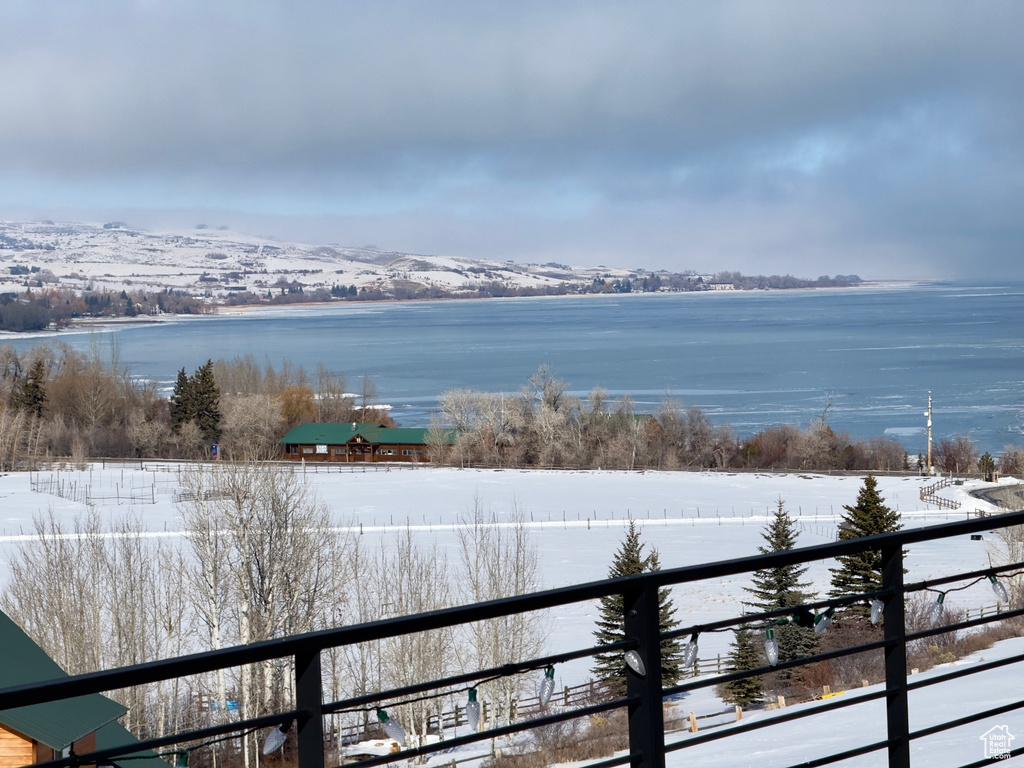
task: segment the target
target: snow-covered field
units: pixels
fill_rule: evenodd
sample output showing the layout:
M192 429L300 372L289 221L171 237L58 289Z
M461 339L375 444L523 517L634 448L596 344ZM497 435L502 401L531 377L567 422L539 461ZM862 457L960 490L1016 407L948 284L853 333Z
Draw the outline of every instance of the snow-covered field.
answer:
M374 544L408 525L424 544L435 544L456 562L457 521L477 503L505 518L515 504L527 517L540 558L543 588L604 579L630 516L641 524L644 542L659 549L663 569L755 554L766 522L781 497L799 525L801 546L833 541L843 504L854 504L862 478L798 474L559 472L435 469L430 468L332 472L310 466L304 476L329 507L338 526L351 526ZM0 475L0 555L5 559L32 532L33 516L51 510L63 520L85 510L85 491L101 514L113 519L130 510L142 516L153 535L175 537L180 527L172 498L178 482L174 465L138 464ZM793 728L798 728L803 741L825 744L830 752L844 743L883 737L882 703L859 705L819 724L813 719L785 729L766 729L749 736L700 748L698 765L766 765L792 761ZM1004 671L958 684L961 688L943 686L941 697L928 688L912 699L912 728L996 703L1016 693L1017 674ZM906 528L964 519L968 511L995 509L967 494L977 483L943 489L943 496L963 503L960 512L937 511L919 500L919 490L927 481L918 477L880 477L877 486L889 505L901 511ZM961 539L911 546L907 557L908 581L986 566L993 542ZM747 579L738 578L677 588L672 592L682 625L700 624L740 613ZM596 605L580 604L552 612L551 652L590 646ZM990 726L979 724L935 737L937 761L923 764L944 765L981 758L982 742L976 738ZM946 604L975 608L995 602L986 584L951 595ZM711 690L703 690L686 698L682 706L702 714L722 708ZM559 666L557 685L577 685L589 678L586 661ZM701 658L727 652L727 634L701 636ZM809 575L819 593L827 592L829 563L814 563ZM673 764L694 764L689 750L669 757ZM1024 722L1012 715L1006 721L1024 737ZM1022 648L1007 642L986 656ZM944 759L962 741L966 746L954 761ZM879 765L876 754L850 764ZM38 489L62 490L60 495L32 490L33 479Z

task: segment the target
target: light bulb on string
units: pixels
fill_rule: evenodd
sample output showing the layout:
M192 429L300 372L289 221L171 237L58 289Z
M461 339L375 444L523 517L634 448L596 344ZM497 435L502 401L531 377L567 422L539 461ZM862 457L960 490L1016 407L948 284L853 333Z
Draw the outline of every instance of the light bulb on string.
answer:
M683 668L687 669L691 667L696 663L698 654L698 642L699 632L694 632L689 639L684 648L683 657Z
M996 574L992 574L988 577L991 583L993 591L998 601L1000 602L1009 603L1008 594L1005 585L997 579Z
M263 755L269 755L281 748L285 743L287 739L287 734L291 726L291 720L289 722L279 726L271 731L264 743L262 750Z
M870 620L872 625L877 625L881 618L884 608L884 603L879 599L875 598L870 601L870 611L871 609Z
M189 749L178 753L175 765L176 765L176 768L188 768L189 760Z
M629 668L640 677L644 677L646 674L646 669L642 658L637 650L629 650L624 655L624 660Z
M554 679L554 667L550 665L546 669L539 690L539 699L541 708L546 708L554 691L555 682Z
M938 625L943 615L945 594L944 592L939 592L936 600L930 607L928 616L929 618L929 624L932 628Z
M774 636L774 630L770 627L765 630L766 639L764 645L765 650L769 664L773 667L777 665L779 656L779 649L778 642Z
M477 699L477 689L471 688L468 693L468 701L466 707L466 712L468 724L470 731L474 733L478 731L480 722L481 708L479 701Z
M406 736L403 727L395 720L389 717L387 713L382 709L378 709L377 714L378 718L384 729L386 734L400 746L405 746L406 742Z
M835 611L834 607L829 607L826 611L814 617L814 630L815 634L823 634L832 624Z

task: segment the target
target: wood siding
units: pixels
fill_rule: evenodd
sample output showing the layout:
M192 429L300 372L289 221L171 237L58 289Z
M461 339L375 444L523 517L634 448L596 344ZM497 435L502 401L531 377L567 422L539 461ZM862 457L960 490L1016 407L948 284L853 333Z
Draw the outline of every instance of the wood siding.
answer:
M427 446L420 444L351 444L345 445L327 445L327 453L316 453L316 445L285 445L280 456L286 460L313 462L340 462L344 463L367 462L429 462Z
M0 768L15 768L33 764L35 760L35 751L33 742L16 733L11 731L0 725Z

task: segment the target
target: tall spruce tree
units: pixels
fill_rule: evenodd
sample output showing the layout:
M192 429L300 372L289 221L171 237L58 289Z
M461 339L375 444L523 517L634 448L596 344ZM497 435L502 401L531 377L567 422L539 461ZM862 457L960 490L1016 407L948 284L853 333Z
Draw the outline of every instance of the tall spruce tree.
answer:
M626 537L616 555L609 571L609 579L659 570L660 566L657 550L644 557L644 547L634 521L630 520ZM623 600L621 595L611 595L600 600L600 614L594 634L599 645L619 642L625 638ZM608 688L616 695L624 695L626 687L626 669L622 651L595 654L595 664L590 671L598 678L605 680ZM675 685L682 678L682 645L676 637L661 640L662 686ZM679 623L674 617L675 611L668 589L661 589L658 594L659 610L659 630L664 633L677 627Z
M214 376L212 359L208 361L197 370L193 377L194 419L196 423L207 442L213 443L219 439L220 433L219 389L216 384Z
M24 411L41 418L47 398L45 389L46 377L46 365L42 359L37 359L33 364L24 378L13 389L10 401L12 406L16 409Z
M176 430L191 418L192 386L192 381L183 367L178 373L174 389L169 399L169 410L172 429Z
M809 568L794 564L758 570L752 574L752 586L744 589L755 598L749 603L759 611L767 612L800 606L808 600L808 582L800 581ZM785 510L783 500L779 499L776 512L762 533L765 545L758 548L761 555L794 549L798 535L795 529L795 522ZM779 645L779 661L789 661L808 656L813 650L815 643L813 628L790 623L775 628L775 637Z
M734 631L734 636L728 657L730 672L746 671L761 666L764 662L754 640L755 634L751 627L744 625ZM730 681L722 685L721 698L726 702L743 706L763 700L764 691L760 676L751 676Z
M207 442L213 443L218 440L220 433L219 391L214 378L212 360L208 360L204 365L200 366L192 376L188 376L183 368L179 371L174 389L169 402L170 415L172 428L176 430L184 423L194 421Z
M839 540L844 541L871 535L897 531L902 528L900 515L885 505L883 499L878 492L876 479L870 475L865 478L855 506L844 506L846 512L840 525ZM830 596L835 597L868 592L881 589L882 583L881 571L882 563L880 551L874 550L837 557L840 567L831 570L832 574ZM866 614L868 609L859 603L850 606L846 611L858 614Z

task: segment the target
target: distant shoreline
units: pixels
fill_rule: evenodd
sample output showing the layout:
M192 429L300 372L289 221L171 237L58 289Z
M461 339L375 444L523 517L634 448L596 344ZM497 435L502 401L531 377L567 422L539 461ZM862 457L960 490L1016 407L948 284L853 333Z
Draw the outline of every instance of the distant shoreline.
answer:
M741 294L852 291L874 288L909 288L939 282L930 280L866 280L857 285L841 286L806 286L795 288L739 289L723 291L688 291L609 293L543 294L528 296L502 296L498 297L480 296L455 296L399 299L391 298L350 301L345 300L324 302L310 301L299 302L217 305L215 314L232 315L243 315L252 312L275 310L285 310L290 307L304 308L337 306L342 305L350 306L390 304L451 302L456 301L507 301L563 299L595 300L608 299L636 299L663 296L690 296L719 295L724 296Z

